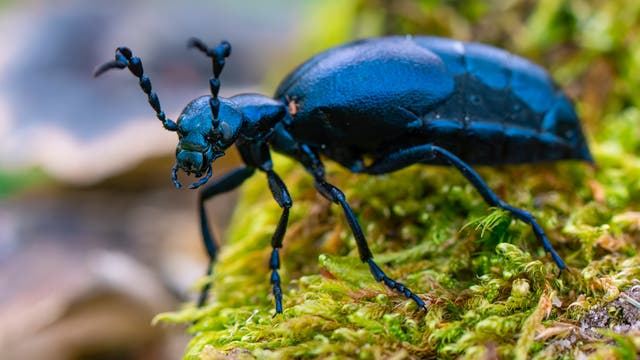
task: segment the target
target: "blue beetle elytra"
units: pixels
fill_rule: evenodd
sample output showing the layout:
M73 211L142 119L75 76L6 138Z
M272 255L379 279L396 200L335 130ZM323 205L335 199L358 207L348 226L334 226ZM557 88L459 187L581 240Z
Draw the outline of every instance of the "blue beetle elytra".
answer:
M224 41L213 49L194 38L188 43L212 59L214 76L210 78L211 95L199 97L187 105L175 123L166 117L148 78L143 73L142 62L125 47L116 48L116 59L97 68L96 76L112 68L128 68L137 78L158 118L166 129L177 132L179 138L172 178L176 187L181 187L176 175L180 169L200 179L189 187L196 188L207 182L212 173L212 163L231 145L236 144L244 165L215 180L201 191L199 199L200 224L204 243L211 260L207 272L210 276L218 248L209 229L204 202L216 195L236 188L257 170L265 174L274 198L283 211L271 241L272 249L269 265L277 314L282 312L279 250L282 246L292 200L284 183L274 170L270 156L270 149L286 154L300 162L315 180L315 186L322 196L341 207L355 238L361 260L368 265L375 280L411 299L421 308L425 307L424 301L404 285L388 277L375 262L360 225L341 191L326 180L321 155L333 160L355 173L384 174L417 163L454 166L474 186L489 205L504 209L531 226L536 236L561 270L567 268L531 214L506 203L496 195L470 166L528 163L569 159L592 160L580 123L569 98L558 88L542 68L520 57L490 46L434 37L395 36L357 41L322 52L301 65L280 84L273 98L257 94L242 94L227 98L218 97L220 73L231 50L230 44ZM197 305L205 304L210 284L205 285Z

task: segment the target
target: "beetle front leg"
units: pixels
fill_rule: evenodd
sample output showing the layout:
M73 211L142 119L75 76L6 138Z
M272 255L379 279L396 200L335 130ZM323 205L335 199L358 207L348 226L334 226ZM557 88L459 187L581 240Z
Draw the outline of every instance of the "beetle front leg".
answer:
M199 208L200 222L200 226L204 245L209 256L209 264L207 270L206 276L210 277L212 273L213 265L217 257L218 247L210 229L204 204L205 201L215 196L235 189L254 173L255 169L251 167L239 167L226 174L222 177L214 181L200 192L198 204ZM211 285L211 281L208 281L202 290L200 294L197 306L201 307L205 304Z
M378 265L374 262L372 253L368 246L365 236L356 218L343 193L339 189L325 181L324 178L315 176L315 186L322 196L334 203L339 204L342 208L348 223L354 235L358 249L361 261L369 265L370 271L377 282L383 282L387 287L400 293L406 297L411 299L417 304L419 308L427 309L424 301L408 288L404 285L388 277Z
M554 261L561 271L566 269L566 265L557 253L547 238L544 232L535 219L531 214L521 209L511 206L505 202L493 192L479 175L467 164L455 155L443 148L429 144L425 144L402 150L388 155L363 169L362 172L373 174L380 174L400 169L427 159L431 159L435 157L439 158L457 169L476 189L490 206L494 206L509 211L512 215L530 225L535 235L542 243L545 250L550 253Z
M288 222L289 215L289 211L292 205L292 200L286 186L279 176L272 169L266 169L265 172L267 176L269 187L275 200L283 210L279 221L271 240L272 250L269 263L269 267L271 271L270 283L272 284L272 289L276 304L276 314L282 313L282 301L283 295L281 285L281 280L278 271L280 267L279 249L281 249Z

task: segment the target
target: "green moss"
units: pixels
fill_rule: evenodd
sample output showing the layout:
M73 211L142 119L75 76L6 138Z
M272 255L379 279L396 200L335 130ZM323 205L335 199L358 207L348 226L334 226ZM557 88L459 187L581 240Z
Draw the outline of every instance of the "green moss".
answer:
M399 27L415 33L428 32L464 38L474 37L493 43L501 43L535 59L547 61L552 73L578 97L577 106L587 127L598 169L577 162L478 169L485 181L511 204L533 213L570 269L561 273L546 254L528 226L501 210L488 208L480 196L455 170L446 167L416 166L378 177L355 175L328 163L329 181L344 190L365 231L376 259L389 275L415 290L428 304L428 311L419 311L414 303L376 283L358 258L355 243L340 209L318 196L308 175L295 162L275 155L276 170L285 181L295 201L282 253L285 314L274 316L268 269L270 239L281 212L269 193L264 177L256 176L247 182L212 280L214 284L209 305L199 310L187 303L182 311L158 315L158 320L189 324L193 338L186 351L186 359L210 359L227 355L240 358L289 358L294 357L351 358L471 358L498 356L504 358L572 358L581 354L593 358L635 358L640 346L640 336L623 329L634 307L620 305L623 298L631 296L640 275L640 215L637 207L640 202L640 117L637 82L640 65L640 3L634 0L610 1L510 2L510 6L475 1L441 4L437 1L403 2L419 4L408 17L399 6L394 13ZM378 2L357 1L361 8ZM417 11L424 11L423 22L418 21ZM436 19L451 19L447 25Z
M429 303L428 311L418 311L414 303L376 283L358 258L355 243L338 207L332 206L317 195L308 176L292 161L276 156L277 172L282 173L295 200L283 253L284 314L273 317L273 304L267 272L271 236L281 212L259 176L248 181L213 278L214 288L209 306L198 310L189 305L181 312L159 315L160 320L195 324L189 328L194 336L185 355L187 359L205 358L244 349L243 355L261 358L304 357L390 357L402 350L412 357L474 357L489 350L506 357L543 352L545 342L535 339L541 328L578 322L592 307L613 300L640 275L640 259L637 255L638 216L628 210L632 204L628 191L613 204L600 204L594 200L588 184L598 180L607 194L618 185L613 179L624 179L628 176L607 177L608 166L597 173L579 169L582 163L481 170L493 188L503 189L509 202L533 211L540 220L559 252L566 258L571 269L558 277L558 270L527 227L499 209L489 209L468 183L452 169L418 166L380 177L357 176L329 165L329 181L344 188L365 229L375 255L389 275L407 284ZM580 184L571 192L541 183L542 176L551 184L563 183L567 173L580 177L570 182ZM540 207L534 206L534 200L543 201Z
M33 168L19 171L0 171L0 199L6 198L30 187L42 184L50 180L40 168Z

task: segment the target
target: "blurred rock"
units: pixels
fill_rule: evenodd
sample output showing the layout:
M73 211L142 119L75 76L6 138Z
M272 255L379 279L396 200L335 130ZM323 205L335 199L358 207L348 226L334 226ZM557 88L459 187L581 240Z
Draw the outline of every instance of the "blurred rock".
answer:
M178 357L185 340L179 329L175 331L150 326L151 319L158 312L173 308L176 304L171 295L154 273L127 255L111 251L80 252L60 245L32 245L11 257L7 262L0 264L0 282L6 286L0 299L0 344L3 359L80 359L84 358L153 359L169 359Z
M146 160L138 167L90 187L40 187L0 202L0 317L0 346L2 359L79 359L172 359L180 357L186 341L183 328L165 329L151 326L150 320L157 313L176 309L181 302L197 296L191 285L205 273L207 260L198 227L196 191L174 189L169 178L171 159L167 157ZM224 242L223 231L235 203L235 192L218 197L207 204L211 223L219 241ZM233 155L215 169L219 175L234 166ZM61 357L46 356L47 352Z

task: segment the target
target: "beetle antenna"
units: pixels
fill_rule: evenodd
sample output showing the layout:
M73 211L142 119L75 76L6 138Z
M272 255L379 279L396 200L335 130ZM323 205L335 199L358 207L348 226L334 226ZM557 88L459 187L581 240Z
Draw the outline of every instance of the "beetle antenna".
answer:
M223 41L214 48L210 48L200 40L196 38L191 38L188 42L188 48L196 48L212 59L212 66L213 76L209 80L212 97L209 102L210 102L211 109L213 116L214 125L217 125L218 120L219 105L218 94L220 86L219 76L225 64L225 58L231 55L231 44L227 41Z
M96 77L113 68L121 69L128 68L134 76L136 76L139 80L139 85L143 91L148 97L148 101L151 107L155 110L157 118L161 121L165 129L172 131L177 131L177 124L172 120L167 118L161 107L157 94L153 92L150 80L147 76L144 76L143 67L140 58L133 56L131 50L126 47L117 47L115 55L115 59L100 66L96 70L93 77Z

